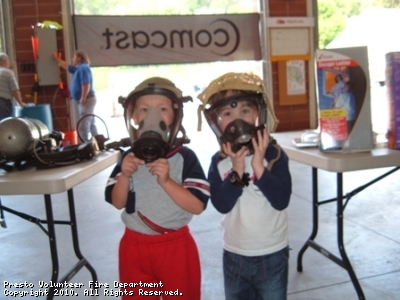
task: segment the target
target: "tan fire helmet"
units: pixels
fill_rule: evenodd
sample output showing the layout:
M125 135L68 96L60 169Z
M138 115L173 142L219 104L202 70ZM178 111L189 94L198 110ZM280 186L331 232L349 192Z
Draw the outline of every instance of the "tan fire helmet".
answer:
M201 131L201 112L204 112L216 103L210 103L212 96L222 91L231 90L237 90L255 93L262 94L267 110L266 124L269 131L274 132L279 122L275 115L273 105L267 95L266 89L262 79L257 75L250 73L241 73L229 72L213 80L208 86L198 97L203 104L199 106L198 113L199 120L198 125L198 131Z

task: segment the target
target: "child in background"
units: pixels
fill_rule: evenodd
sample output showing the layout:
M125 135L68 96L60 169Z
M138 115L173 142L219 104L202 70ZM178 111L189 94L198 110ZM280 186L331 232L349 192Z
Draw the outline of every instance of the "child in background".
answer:
M246 300L260 299L277 300L286 300L288 277L288 256L289 258L287 208L290 200L292 185L287 156L266 130L268 100L262 80L256 75L244 73L227 73L211 82L208 87L197 97L202 101L206 119L216 136L222 148L212 158L208 176L211 202L219 212L225 214L222 223L224 230L223 265L225 296L227 300L241 299Z
M209 186L201 166L194 152L182 144L188 139L182 126L183 110L183 101L182 92L170 81L164 78L154 77L141 82L124 100L125 118L132 142L132 148L125 152L112 172L105 191L106 200L119 209L123 209L122 220L126 227L119 249L119 275L121 284L146 283L149 287L131 286L125 290L137 299L175 299L176 295L166 295L165 292L178 290L183 299L200 300L201 276L199 256L197 247L187 225L194 214L199 214L205 209L209 196ZM140 296L139 288L148 294ZM178 132L183 133L183 137L178 138ZM125 294L122 299L132 298Z

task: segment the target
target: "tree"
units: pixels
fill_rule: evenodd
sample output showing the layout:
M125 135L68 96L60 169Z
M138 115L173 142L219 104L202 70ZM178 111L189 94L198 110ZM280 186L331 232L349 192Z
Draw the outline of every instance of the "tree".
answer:
M256 12L257 8L258 0L253 0L251 1L245 0L162 0L93 0L89 1L85 0L74 0L75 12L76 14L87 15L151 15L194 14L198 12L203 13L243 13Z
M364 6L366 1L360 0L338 0L334 1L330 0L318 0L318 19L319 41L319 48L323 49L328 44L346 27L347 20L349 16L357 15L361 12Z
M363 0L338 0L334 1L330 0L318 0L318 20L319 42L319 48L323 49L346 27L347 19L351 16L359 15L364 10L369 7L396 8L400 8L400 0L371 0L367 1Z
M398 0L375 0L374 3L375 5L379 7L392 8L400 8L400 1Z

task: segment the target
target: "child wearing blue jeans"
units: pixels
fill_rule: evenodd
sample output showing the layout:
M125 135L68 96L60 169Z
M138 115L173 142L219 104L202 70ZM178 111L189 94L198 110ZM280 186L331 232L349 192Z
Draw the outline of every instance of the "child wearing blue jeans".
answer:
M222 147L212 158L208 174L208 180L210 184L210 199L217 210L224 215L222 225L224 229L223 258L223 265L225 296L227 300L250 300L257 299L280 300L286 299L288 279L288 260L289 254L287 209L291 194L292 185L287 156L266 129L268 100L263 82L257 75L244 73L227 73L211 82L208 87L197 97L203 102L204 115Z

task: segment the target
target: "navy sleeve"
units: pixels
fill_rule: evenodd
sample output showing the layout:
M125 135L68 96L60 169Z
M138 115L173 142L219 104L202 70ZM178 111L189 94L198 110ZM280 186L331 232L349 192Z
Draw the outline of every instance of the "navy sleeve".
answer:
M268 161L270 161L277 157L279 157L274 163L270 171L266 168L261 178L254 181L254 185L258 186L261 191L275 209L280 211L288 207L290 198L292 191L292 184L291 177L289 169L289 160L285 152L278 146L270 145L267 150L266 156Z
M197 157L194 152L190 149L186 147L182 147L180 153L184 160L183 168L182 173L182 185L186 188L203 203L205 209L209 198L209 184L206 178L205 174Z
M226 177L223 181L218 171L219 153L216 153L212 158L211 163L208 174L208 179L210 186L211 202L218 212L225 214L231 211L236 203L238 198L242 195L243 188L232 185Z

